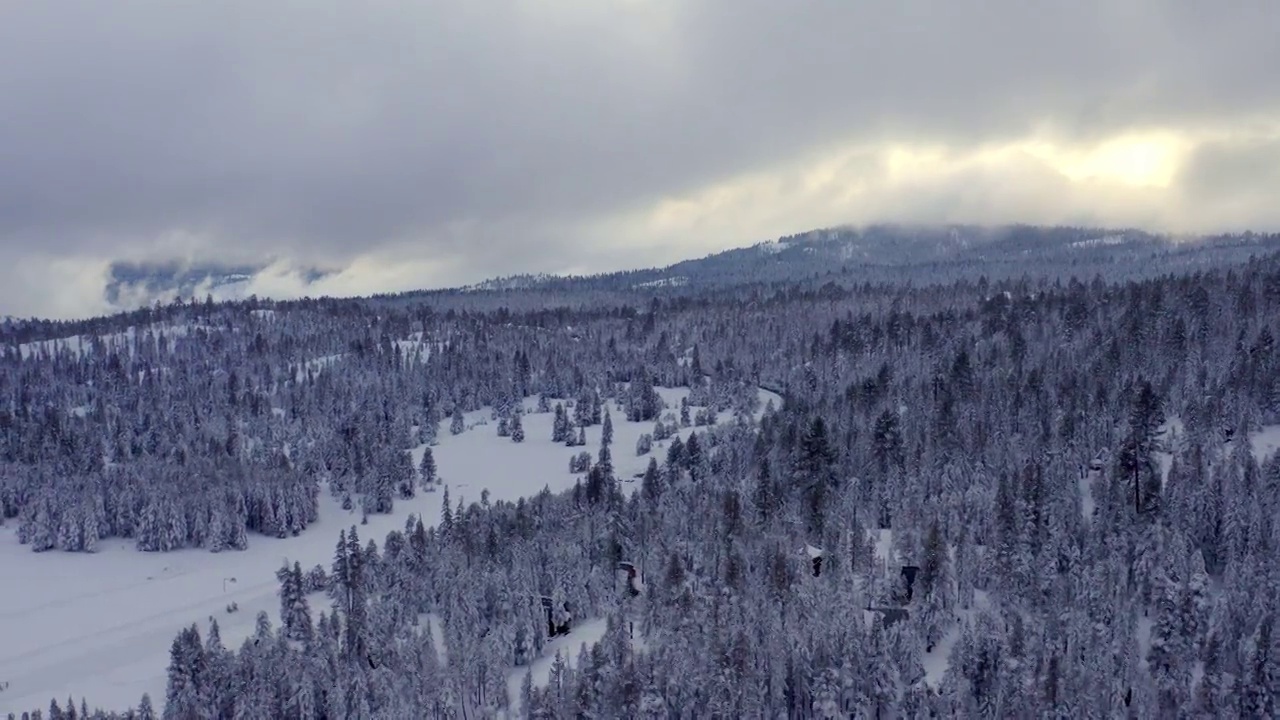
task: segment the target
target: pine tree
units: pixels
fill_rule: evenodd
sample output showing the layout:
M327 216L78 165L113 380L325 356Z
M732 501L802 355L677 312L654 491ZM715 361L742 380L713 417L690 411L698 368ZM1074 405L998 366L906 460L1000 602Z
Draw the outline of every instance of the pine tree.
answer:
M1252 636L1245 645L1245 658L1241 669L1239 702L1242 717L1260 718L1273 717L1280 708L1277 696L1280 685L1280 638L1275 637L1274 614L1268 613L1262 618Z
M571 429L569 420L562 403L555 404L551 441L555 443L564 443L568 441Z
M941 587L948 579L948 572L949 556L947 547L940 530L938 523L935 519L930 524L923 551L923 556L918 577L915 584L919 589L919 594L924 598L931 598L936 594L943 595L945 590Z
M699 435L695 432L691 432L687 441L684 446L683 464L688 472L691 480L696 481L700 479L702 475L703 456L702 443L699 439Z
M752 496L752 502L758 518L763 524L771 521L778 507L777 489L774 483L768 458L762 455L756 469L755 485Z
M399 498L404 499L412 499L416 494L416 485L411 457L407 451L391 449L389 459L389 471L392 475L392 479L398 490Z
M597 466L599 467L603 477L606 481L611 482L614 478L614 471L611 459L611 453L607 444L602 444L598 453Z
M1135 514L1153 515L1160 510L1161 478L1152 455L1155 450L1155 439L1158 428L1165 420L1162 404L1149 381L1141 380L1135 392L1130 409L1128 434L1117 455L1117 477L1129 485Z
M821 417L815 417L810 423L801 439L795 467L796 476L803 490L809 533L816 538L821 538L825 530L825 523L829 493L835 488L833 463L834 459L828 440L826 425Z
M367 590L367 580L370 574L366 573L367 560L365 551L361 547L356 527L352 525L347 536L347 549L348 579L346 604L343 609L345 624L343 636L344 644L344 656L352 663L365 663L368 657Z
M1209 631L1202 655L1203 661L1203 675L1196 692L1195 709L1199 716L1209 718L1224 716L1236 702L1233 679L1227 667L1228 660L1221 632L1217 627Z
M866 664L864 672L865 693L870 714L875 717L892 717L896 715L898 700L898 671L888 648L881 621L877 616L872 629L869 651L866 656Z
M164 714L165 718L178 718L201 717L204 713L208 700L204 685L207 658L196 626L192 625L180 632L171 647Z
M873 433L873 454L880 472L885 475L892 469L896 468L901 470L904 463L904 443L900 428L900 424L898 415L886 409L878 417L875 423Z
M437 474L437 469L432 449L429 447L425 447L419 467L419 476L422 487L433 491L438 479Z
M137 720L156 720L156 716L151 699L149 694L144 693L139 704L137 714Z
M629 421L636 422L646 422L656 419L662 407L661 400L653 386L652 379L646 370L641 368L637 372L631 383L627 397L627 405L626 416Z
M534 706L534 691L532 673L532 669L526 671L520 688L521 707L525 709L526 716L532 716L532 710Z
M591 505L596 505L602 502L606 496L607 488L607 478L601 466L597 464L591 467L588 473L585 485L585 495L587 502ZM602 452L607 451L602 447Z
M448 537L452 535L454 525L447 484L444 489L442 500L441 520L439 526L439 532L442 537Z
M663 491L662 482L656 459L651 456L643 476L641 487L641 493L648 503L657 503Z
M1178 578L1164 569L1156 580L1155 617L1151 630L1147 662L1158 693L1161 713L1167 716L1177 715L1177 709L1189 700L1190 675L1184 662L1191 649L1184 634L1182 607L1179 596L1181 588Z
M349 602L347 594L350 583L350 568L347 553L347 541L345 529L341 529L340 532L331 569L329 589L335 608L345 607Z
M462 411L460 405L455 404L451 417L450 432L453 435L461 434L465 429L465 423Z
M313 628L310 610L306 597L303 575L300 563L295 562L291 570L285 571L286 581L281 590L282 611L281 616L286 636L300 642L310 642L313 636Z
M517 412L512 416L510 428L510 435L513 442L518 443L524 442L525 437L525 433L520 412Z
M584 388L579 395L574 407L574 421L580 428L600 423L600 401L597 392L590 388Z

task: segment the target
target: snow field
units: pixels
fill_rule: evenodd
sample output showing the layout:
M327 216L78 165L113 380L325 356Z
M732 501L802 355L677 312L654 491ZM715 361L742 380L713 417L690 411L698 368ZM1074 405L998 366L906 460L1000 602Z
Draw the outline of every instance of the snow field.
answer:
M132 353L140 341L146 340L149 332L152 343L157 343L162 336L172 345L177 339L187 337L192 331L201 327L184 324L174 324L157 323L142 327L129 327L126 331L97 336L104 346L110 349ZM88 335L75 335L67 337L19 344L18 351L23 359L44 354L55 355L61 352L67 352L77 356L82 356L91 352L96 337Z

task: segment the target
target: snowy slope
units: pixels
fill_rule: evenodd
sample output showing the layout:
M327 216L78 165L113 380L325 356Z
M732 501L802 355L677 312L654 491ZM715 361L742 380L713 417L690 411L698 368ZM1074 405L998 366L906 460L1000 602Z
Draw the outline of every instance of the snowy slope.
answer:
M139 342L146 341L150 332L150 342L154 344L162 337L171 343L177 339L187 337L195 327L185 324L156 323L142 328L130 327L125 331L98 336L78 335L62 338L18 344L17 348L22 358L37 357L41 355L55 355L64 352L77 356L82 356L91 352L95 340L100 341L106 348L126 353L132 353L138 346Z
M47 706L51 698L86 697L91 705L115 709L133 706L146 691L158 705L163 699L170 644L181 628L199 622L203 633L210 617L217 617L227 647L237 647L254 629L256 613L265 611L278 620L277 570L285 561L329 567L339 531L361 521L358 513L345 511L322 489L319 521L300 536L281 539L252 536L247 551L215 554L195 549L159 554L136 552L127 541L104 540L96 554L50 552L37 554L17 543L13 522L0 528L0 562L8 591L0 594L0 684L10 684L0 695L0 715ZM497 437L495 424L481 425L454 437L443 422L434 456L453 503L478 501L486 487L493 501L533 495L548 486L553 492L571 488L578 477L568 473L568 459L581 449L550 443L552 414L530 414L525 417L526 441L522 445ZM368 525L359 527L360 536L380 543L389 531L403 528L407 514L418 514L431 526L440 517L442 492L420 492L414 500L397 500L393 514L370 517ZM652 423L630 423L614 409L614 463L619 479L644 471L649 456L636 457L633 449L640 434L652 431ZM659 389L669 406L676 407L687 389ZM587 429L588 450L598 448L600 426ZM488 408L467 416L468 425L488 419ZM664 458L666 443L655 443L651 455ZM761 400L782 404L779 397L761 390ZM226 613L228 603L238 603L238 613ZM424 450L413 450L415 466Z

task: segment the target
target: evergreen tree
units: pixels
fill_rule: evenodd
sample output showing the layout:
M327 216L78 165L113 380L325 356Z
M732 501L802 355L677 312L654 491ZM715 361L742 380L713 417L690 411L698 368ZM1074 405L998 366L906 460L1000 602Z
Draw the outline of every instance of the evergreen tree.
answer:
M644 498L651 503L656 503L661 496L663 491L662 482L656 459L651 457L642 478L641 491Z
M512 417L510 429L510 435L513 442L518 443L522 443L526 439L520 412L516 412Z
M702 473L703 457L702 445L697 432L691 432L687 441L684 446L683 464L689 473L691 479L696 481L701 477Z
M555 443L566 443L570 438L571 429L570 422L562 404L558 402L555 406L551 440Z
M431 447L425 447L419 467L419 476L422 486L427 489L433 489L438 482L437 469L433 452Z
M821 538L824 533L829 493L834 487L833 457L827 435L826 425L821 417L815 417L809 424L801 440L794 471L803 493L809 531L814 538Z
M300 563L295 562L291 570L286 567L281 589L281 616L285 634L289 638L302 642L309 642L313 635L313 627L309 605L307 601L303 575Z
M171 648L164 718L206 717L209 700L205 685L206 658L197 627L193 625L179 633Z
M1280 705L1277 701L1277 695L1280 688L1280 638L1275 637L1273 614L1267 613L1261 620L1245 647L1245 655L1241 670L1239 699L1241 717L1274 717Z
M921 565L915 584L920 595L925 598L932 598L935 594L942 595L946 592L944 586L948 581L949 552L936 520L930 523L924 546Z
M1128 434L1117 455L1117 476L1129 486L1135 514L1153 514L1159 510L1160 504L1161 479L1152 454L1156 450L1154 445L1157 430L1164 421L1164 414L1162 404L1148 381L1143 380L1138 384L1130 408Z
M137 713L137 720L156 720L156 716L151 699L149 694L144 693L140 701Z
M451 513L451 509L448 490L448 486L446 486L443 491L441 517L438 530L441 535L447 537L453 533L453 517Z
M771 521L779 507L777 490L772 475L768 458L762 456L757 467L755 488L753 494L753 503L758 517L762 522L767 523Z

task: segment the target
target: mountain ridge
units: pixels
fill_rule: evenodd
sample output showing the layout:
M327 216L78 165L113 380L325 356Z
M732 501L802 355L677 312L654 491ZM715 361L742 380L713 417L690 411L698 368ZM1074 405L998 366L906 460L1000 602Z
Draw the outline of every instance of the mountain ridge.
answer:
M641 300L650 296L682 295L710 288L811 281L839 275L849 282L878 282L886 279L933 282L965 277L994 279L1038 274L1048 266L1081 277L1147 274L1247 259L1249 255L1280 250L1280 234L1248 232L1212 235L1171 235L1130 228L1072 226L881 223L866 225L842 225L809 230L659 266L585 274L525 273L494 277L468 285L427 288L369 295L365 299L409 301L466 295L472 302L498 301L514 294L541 295L589 290ZM104 295L118 313L175 300L203 300L208 294L224 300L244 299L253 277L270 266L268 262L245 264L160 260L148 262L120 261L112 264ZM305 268L301 274L308 284L340 271Z

